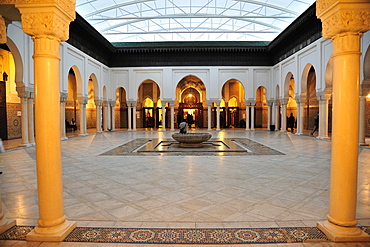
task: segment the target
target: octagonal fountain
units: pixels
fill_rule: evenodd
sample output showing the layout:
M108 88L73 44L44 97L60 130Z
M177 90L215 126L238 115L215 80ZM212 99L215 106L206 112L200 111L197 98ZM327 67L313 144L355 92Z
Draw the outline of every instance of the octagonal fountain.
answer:
M180 126L180 133L176 133L172 134L172 138L180 143L180 147L187 148L199 148L203 147L203 142L207 141L213 136L209 133L187 133L187 126L188 126L186 122L181 122L179 128Z
M180 147L187 148L198 148L203 147L203 142L208 141L211 137L212 135L209 133L174 133L173 135L172 133L172 138L180 143Z

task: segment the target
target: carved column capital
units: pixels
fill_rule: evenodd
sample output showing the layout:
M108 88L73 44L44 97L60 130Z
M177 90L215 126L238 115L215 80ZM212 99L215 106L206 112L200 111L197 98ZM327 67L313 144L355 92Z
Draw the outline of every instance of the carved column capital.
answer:
M256 100L252 99L248 99L247 101L246 99L246 105L254 106L256 104Z
M306 100L306 95L297 95L296 94L295 99L298 104L301 103L305 102Z
M331 94L327 93L324 91L319 91L321 92L317 92L316 95L319 101L326 101L330 100L331 96Z
M61 92L60 95L60 102L66 102L68 97L68 93L64 92Z
M57 38L61 41L68 40L69 36L69 23L75 19L75 0L46 0L42 1L38 0L13 0L15 3L15 7L18 8L21 14L22 24L22 28L24 32L33 37L41 35L42 36L52 36Z
M95 105L97 106L101 106L102 105L102 101L98 98L94 98Z
M280 103L283 105L287 105L289 101L289 97L285 97L280 99Z
M350 32L357 33L364 33L370 29L370 4L368 0L358 0L354 1L342 0L316 0L316 13L317 17L321 19L322 23L323 30L322 30L324 38L332 38L338 34L343 33Z
M77 96L77 100L80 105L86 105L88 101L88 97L86 96Z

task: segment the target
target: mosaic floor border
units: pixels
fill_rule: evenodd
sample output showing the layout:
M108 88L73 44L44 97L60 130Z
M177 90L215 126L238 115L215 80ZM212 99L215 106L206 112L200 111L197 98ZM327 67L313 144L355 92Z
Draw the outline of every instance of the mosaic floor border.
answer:
M137 138L101 154L99 155L110 156L156 156L160 155L173 156L189 156L187 155L196 156L216 156L220 155L225 156L264 155L285 155L283 153L254 141L247 138L226 138L226 139L238 142L238 144L243 146L252 152L243 151L245 152L231 152L226 151L220 152L221 151L201 152L184 152L168 152L164 151L138 152L133 151L139 148L138 147L145 145L150 141L159 142L158 140L167 141L173 140L174 139L162 138ZM212 138L209 140L216 141L221 139Z
M279 243L325 242L329 241L323 233L318 228L314 227L268 228L223 228L215 229L211 228L197 229L182 229L142 228L108 228L86 227L77 227L68 235L64 242L122 243L168 244L224 244ZM25 240L27 234L35 227L31 226L15 226L0 235L0 240ZM361 226L360 228L370 235L370 226Z

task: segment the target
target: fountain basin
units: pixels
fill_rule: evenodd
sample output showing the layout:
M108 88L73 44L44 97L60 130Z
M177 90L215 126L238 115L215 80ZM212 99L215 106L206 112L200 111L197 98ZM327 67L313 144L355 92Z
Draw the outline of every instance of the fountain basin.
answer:
M180 143L180 146L186 148L196 148L203 147L203 142L208 141L211 137L212 135L209 133L174 133L173 135L172 133L172 138Z

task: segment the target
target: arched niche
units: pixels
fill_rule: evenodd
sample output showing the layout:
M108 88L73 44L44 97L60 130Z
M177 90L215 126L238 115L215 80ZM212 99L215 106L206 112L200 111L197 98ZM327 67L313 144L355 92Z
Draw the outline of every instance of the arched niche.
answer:
M206 122L206 114L203 114L203 108L207 107L206 96L206 89L205 85L201 79L193 75L189 75L182 78L178 83L176 87L176 97L175 106L177 106L175 113L177 117L176 118L178 123L184 120L187 120L189 125L193 127L206 127L202 124Z
M257 88L256 93L255 113L254 120L255 118L254 126L257 128L267 128L268 120L268 112L267 99L266 94L267 96L266 88L262 86L261 86Z
M120 107L119 108L119 109L116 113L115 119L116 121L115 125L120 127L118 128L128 128L128 112L127 105L126 90L122 87L120 87L116 89L116 106Z
M159 128L163 120L162 105L157 103L160 99L160 88L156 82L150 79L148 79L143 81L140 85L138 89L137 110L139 113L139 118L137 121L138 126L144 128Z

